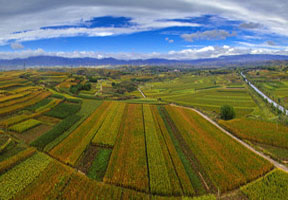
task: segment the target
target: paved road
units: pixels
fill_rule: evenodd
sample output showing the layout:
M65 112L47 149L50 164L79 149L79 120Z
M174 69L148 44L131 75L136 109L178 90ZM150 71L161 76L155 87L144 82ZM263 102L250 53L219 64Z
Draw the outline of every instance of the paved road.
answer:
M271 104L273 104L274 107L277 108L287 115L288 115L288 110L287 110L282 106L278 104L267 96L254 85L249 81L243 73L243 72L240 73L241 75L250 87L252 88L260 95L265 99Z
M250 150L255 153L272 163L275 167L283 170L288 173L288 168L282 164L272 159L261 152L260 152L256 150L252 147L238 138L236 137L232 134L224 129L215 122L205 115L197 110L189 107L180 106L173 104L169 104L173 106L185 108L194 111L200 115L208 121L219 129L226 134Z
M142 94L143 98L146 98L145 94L144 94L140 88L138 88L138 91Z

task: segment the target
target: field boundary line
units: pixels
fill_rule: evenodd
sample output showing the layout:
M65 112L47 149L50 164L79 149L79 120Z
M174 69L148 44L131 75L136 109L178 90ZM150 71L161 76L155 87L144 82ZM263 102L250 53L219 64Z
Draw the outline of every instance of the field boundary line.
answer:
M182 194L184 194L183 184L180 179L178 174L178 170L177 172L174 161L172 158L172 156L167 144L167 142L164 136L164 134L159 122L159 119L155 116L156 121L158 125L159 129L161 133L161 135L165 144L165 147L167 151L173 167L173 169L179 182L179 183L181 190ZM154 113L153 114L154 116Z
M179 107L191 110L195 112L201 116L209 122L215 126L227 135L231 137L231 138L235 140L242 145L250 150L268 161L273 164L276 168L281 169L287 173L288 173L288 168L282 164L265 155L264 153L258 151L251 146L246 143L240 139L235 136L234 135L223 128L214 121L204 114L197 110L193 108L189 107L182 106L174 104L169 104L172 106Z
M151 193L150 177L149 161L148 160L147 144L146 137L146 131L145 122L143 104L142 105L142 120L144 132L144 141L145 147L146 163L147 170L148 180L148 185L149 193ZM150 110L150 107L149 108Z

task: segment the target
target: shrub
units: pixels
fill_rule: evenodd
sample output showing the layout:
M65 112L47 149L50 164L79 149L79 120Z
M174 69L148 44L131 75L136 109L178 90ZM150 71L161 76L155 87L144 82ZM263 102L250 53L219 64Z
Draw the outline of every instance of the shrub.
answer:
M233 119L235 116L235 111L233 107L229 105L223 105L220 110L220 115L221 119L228 120Z

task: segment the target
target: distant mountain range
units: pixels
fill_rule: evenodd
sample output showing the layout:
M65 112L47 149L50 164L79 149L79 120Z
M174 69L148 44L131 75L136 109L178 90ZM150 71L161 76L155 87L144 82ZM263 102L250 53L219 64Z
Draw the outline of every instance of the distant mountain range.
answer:
M45 67L50 66L71 66L75 67L80 66L88 66L111 65L113 66L118 65L167 65L190 66L194 66L198 67L203 66L211 67L224 66L243 65L256 64L264 64L273 61L288 61L288 56L282 55L255 54L254 54L248 54L244 55L222 56L217 58L213 58L190 60L173 60L157 58L151 59L146 59L124 60L112 58L105 58L101 59L93 58L85 57L87 58L71 58L52 56L38 56L20 59L0 59L0 68L23 68L24 64L28 67L32 67L41 66Z

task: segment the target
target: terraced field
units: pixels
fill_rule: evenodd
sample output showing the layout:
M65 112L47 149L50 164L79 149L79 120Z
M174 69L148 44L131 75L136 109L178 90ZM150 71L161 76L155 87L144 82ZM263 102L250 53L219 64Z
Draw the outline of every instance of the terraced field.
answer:
M214 76L216 75L204 76L186 75L178 79L178 78L172 80L161 82L150 83L145 85L142 89L144 93L147 97L160 98L167 102L171 102L187 106L192 106L201 110L211 113L215 112L219 113L221 106L226 104L234 106L236 113L237 117L241 117L245 116L254 111L257 106L251 97L248 91L238 75L233 73L222 75Z
M192 110L158 102L155 98L160 97L167 101L190 105L215 112L225 102L233 105L239 114L237 119L219 122L241 139L275 148L286 149L286 126L243 118L254 110L255 104L247 89L234 74L206 76L203 80L195 75L188 75L181 79L173 79L170 86L158 94L145 90L154 100L146 103L140 100L128 101L102 101L75 97L40 86L35 87L31 83L15 78L19 76L18 72L10 73L4 77L0 74L4 82L14 78L20 85L5 88L0 98L0 110L10 108L10 112L2 112L0 124L0 199L182 199L207 200L225 197L227 193L237 191L237 195L251 199L255 199L254 191L265 194L272 189L279 192L279 198L286 194L284 190L287 173L274 169L272 164L232 139L197 113ZM43 84L58 82L55 87L63 87L70 82L66 73L43 72ZM271 137L276 130L278 136ZM260 132L261 128L266 129L265 133ZM32 77L38 73L32 72Z
M250 79L255 86L276 102L285 107L288 108L288 83L287 79L288 77L287 73L283 72L276 71L262 70L258 70L256 71L252 70L247 73L247 77Z

